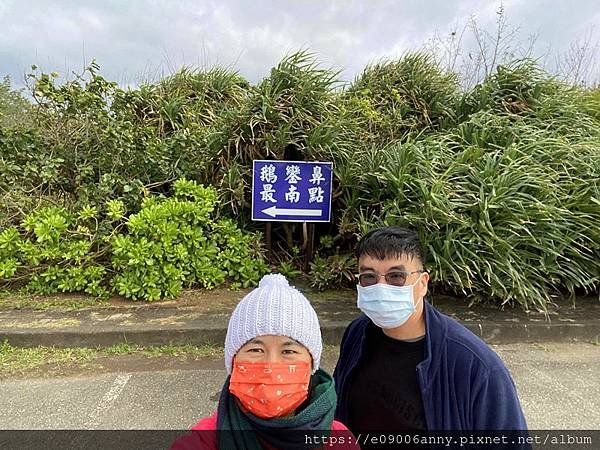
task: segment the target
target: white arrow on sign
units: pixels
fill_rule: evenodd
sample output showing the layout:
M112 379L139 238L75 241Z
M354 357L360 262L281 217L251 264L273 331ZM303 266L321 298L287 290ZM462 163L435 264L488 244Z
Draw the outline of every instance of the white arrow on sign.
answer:
M268 208L261 211L263 213L272 217L276 217L277 215L300 216L322 216L322 210L314 209L293 209L277 208L276 205Z

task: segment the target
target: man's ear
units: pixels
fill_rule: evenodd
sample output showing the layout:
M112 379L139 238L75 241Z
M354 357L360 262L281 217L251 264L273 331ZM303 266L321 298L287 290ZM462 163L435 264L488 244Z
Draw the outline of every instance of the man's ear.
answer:
M426 296L426 295L428 291L429 273L427 272L423 272L422 275L420 282L422 291L423 291L423 297Z

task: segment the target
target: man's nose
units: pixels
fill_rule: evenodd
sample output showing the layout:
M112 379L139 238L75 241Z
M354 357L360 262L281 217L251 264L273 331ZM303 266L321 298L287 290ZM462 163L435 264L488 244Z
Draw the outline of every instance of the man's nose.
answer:
M385 274L376 274L376 275L378 279L376 284L389 284L385 278Z

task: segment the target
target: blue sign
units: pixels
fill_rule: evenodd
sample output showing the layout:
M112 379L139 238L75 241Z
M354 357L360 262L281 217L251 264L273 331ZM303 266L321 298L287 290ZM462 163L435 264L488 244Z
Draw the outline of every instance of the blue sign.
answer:
M315 222L329 222L331 210L332 170L333 164L329 162L311 162L267 160L253 160L252 200L252 221Z

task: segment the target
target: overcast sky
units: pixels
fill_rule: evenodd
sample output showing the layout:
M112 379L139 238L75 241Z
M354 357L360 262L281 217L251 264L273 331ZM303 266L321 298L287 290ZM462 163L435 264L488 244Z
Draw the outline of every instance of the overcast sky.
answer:
M349 0L339 1L317 0L219 0L215 1L169 0L76 1L72 0L37 1L0 0L0 76L10 75L15 85L22 84L23 74L34 63L45 70L62 72L80 71L86 61L95 57L104 76L125 85L169 73L183 65L224 65L234 68L251 81L258 81L287 53L302 48L312 50L324 65L342 70L342 78L349 81L368 63L379 59L396 57L408 50L419 49L436 33L444 37L456 30L460 31L472 15L482 28L494 32L499 2L491 0ZM594 44L600 38L600 2L596 0L505 0L503 4L509 24L520 29L520 39L526 41L530 35L537 34L536 54L551 53L545 60L552 64L553 55L567 50L570 44L589 35ZM464 41L469 42L468 32Z

